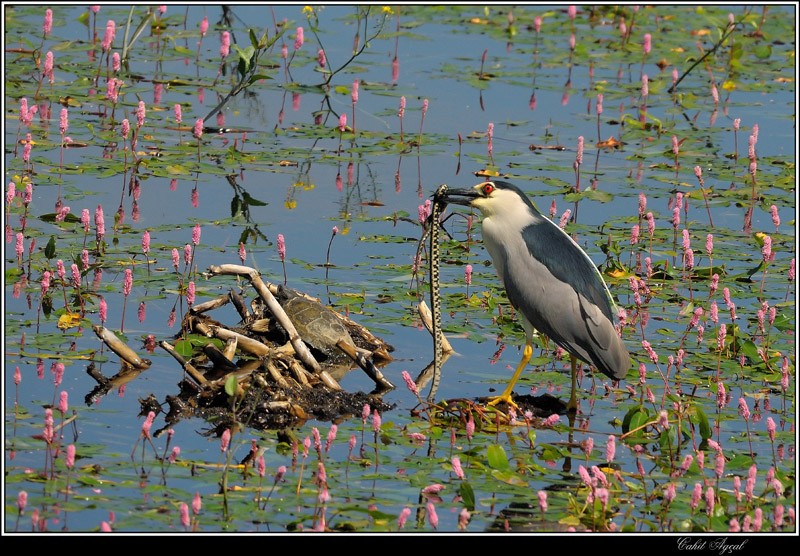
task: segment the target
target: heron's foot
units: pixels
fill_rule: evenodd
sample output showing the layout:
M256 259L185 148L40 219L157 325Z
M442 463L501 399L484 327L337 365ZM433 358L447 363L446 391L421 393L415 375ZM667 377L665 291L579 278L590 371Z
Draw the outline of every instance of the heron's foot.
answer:
M512 407L516 410L520 409L518 405L512 400L512 393L505 394L498 396L489 398L487 405L494 407L501 403L504 403Z

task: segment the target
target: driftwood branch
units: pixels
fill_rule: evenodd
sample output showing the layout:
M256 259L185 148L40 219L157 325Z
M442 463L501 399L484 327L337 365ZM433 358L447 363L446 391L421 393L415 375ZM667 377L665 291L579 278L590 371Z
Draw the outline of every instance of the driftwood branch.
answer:
M272 313L286 331L297 354L304 363L316 373L322 372L321 367L297 332L293 324L275 297L255 269L241 265L226 264L222 265L209 267L208 273L212 275L235 275L247 278Z
M112 331L103 326L95 326L92 327L96 334L108 347L128 364L133 367L140 370L149 368L152 362L148 359L139 357L139 355L123 341Z

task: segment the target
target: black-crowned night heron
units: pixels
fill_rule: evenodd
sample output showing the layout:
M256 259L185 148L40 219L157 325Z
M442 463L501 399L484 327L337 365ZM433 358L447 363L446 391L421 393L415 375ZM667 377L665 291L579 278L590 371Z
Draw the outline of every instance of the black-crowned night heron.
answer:
M575 396L577 359L589 364L614 380L625 378L630 366L630 356L615 327L615 314L610 293L599 271L587 254L558 226L539 212L524 192L512 184L501 181L485 181L469 189L449 189L446 193L446 202L478 208L482 214L482 237L511 303L521 316L526 336L522 359L503 393L490 401L490 406L502 402L513 405L512 389L531 358L534 329L571 354L572 388L568 409L573 411L578 407Z

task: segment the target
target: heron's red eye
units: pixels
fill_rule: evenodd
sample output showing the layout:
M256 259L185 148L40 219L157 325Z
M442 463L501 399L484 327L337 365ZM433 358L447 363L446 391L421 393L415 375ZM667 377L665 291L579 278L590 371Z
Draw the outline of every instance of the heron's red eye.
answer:
M494 191L495 187L491 182L486 182L483 186L482 188L483 194L487 196L491 194Z

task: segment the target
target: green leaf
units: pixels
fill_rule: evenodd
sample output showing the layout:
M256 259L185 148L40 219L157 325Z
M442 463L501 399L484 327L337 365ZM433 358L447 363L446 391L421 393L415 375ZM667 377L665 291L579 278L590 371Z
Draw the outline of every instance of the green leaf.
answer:
M56 241L55 236L51 236L45 248L44 252L47 259L51 259L55 257L56 251Z
M706 440L712 436L711 428L709 424L708 418L703 410L698 405L692 405L689 410L689 414L691 422L697 425L702 439Z
M487 457L489 466L494 469L501 470L506 470L510 469L510 465L507 456L503 447L496 444L492 444L487 447Z
M459 488L458 492L461 497L465 507L470 511L474 511L475 507L475 496L474 491L471 485L468 481L462 481Z
M760 59L767 59L771 57L772 51L772 46L767 43L763 43L765 44L760 44L756 46L753 50L755 56Z
M225 386L224 387L225 391L228 395L232 397L236 394L238 383L236 378L235 373L231 373L225 382Z

